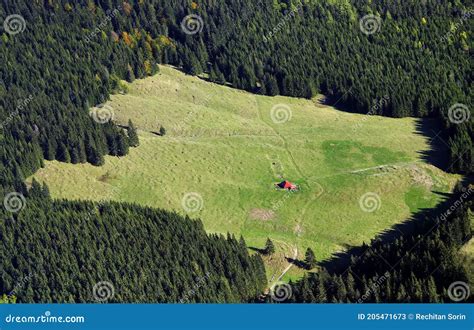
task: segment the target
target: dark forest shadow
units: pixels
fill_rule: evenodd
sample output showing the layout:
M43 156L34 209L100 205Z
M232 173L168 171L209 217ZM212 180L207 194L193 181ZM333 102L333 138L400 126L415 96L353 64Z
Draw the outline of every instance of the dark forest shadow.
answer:
M337 273L345 271L349 266L352 258L357 258L368 250L372 245L388 243L392 242L404 235L412 234L426 224L427 219L432 219L434 226L436 217L447 210L453 203L453 194L433 191L436 194L442 197L442 201L434 208L426 209L421 209L403 222L397 224L388 229L381 232L372 240L369 245L365 244L361 246L346 246L346 251L333 254L331 258L322 261L318 264L325 268L331 273ZM416 134L421 135L429 140L429 150L418 151L424 161L445 171L449 170L448 156L449 149L443 134L443 129L438 120L434 119L416 119ZM468 182L470 178L467 178L463 181Z
M323 105L332 107L336 110L349 113L367 114L368 109L365 112L358 108L357 104L355 102L351 102L348 98L350 98L350 90L343 95L337 94L333 95L329 94L324 94L324 98L321 98L319 102Z
M433 225L430 228L434 227L439 221L441 214L444 214L452 206L459 197L458 195L439 192L433 192L443 197L443 200L434 208L426 209L422 209L403 222L395 225L388 229L383 231L372 240L369 245L365 244L361 246L352 246L344 252L336 253L330 258L319 262L318 265L324 268L331 274L340 274L345 272L351 264L351 259L357 259L374 245L391 243L402 236L413 234L425 228L428 220ZM463 183L472 182L472 178L466 178Z
M415 134L424 136L428 139L430 148L427 150L418 152L423 160L432 165L446 172L450 171L449 158L449 149L447 140L445 138L445 132L439 120L433 119L416 119L416 129Z

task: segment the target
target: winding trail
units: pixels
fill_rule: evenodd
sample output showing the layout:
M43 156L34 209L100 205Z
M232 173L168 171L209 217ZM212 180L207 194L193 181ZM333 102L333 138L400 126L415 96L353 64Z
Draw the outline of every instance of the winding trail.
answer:
M382 169L390 167L395 167L400 168L407 167L413 165L419 164L424 162L420 160L415 160L417 161L406 162L402 162L390 164L386 164L370 167L359 169L355 169L349 170L334 174L318 177L310 177L309 180L317 180L345 175L350 174L355 174L369 171L371 170Z
M343 172L320 177L307 177L298 164L289 146L287 137L280 133L275 126L264 119L261 110L265 114L264 108L259 105L258 96L255 95L254 98L258 120L273 131L275 136L281 140L283 148L285 150L289 160L299 176L304 180L307 187L312 190L316 187L316 191L310 200L303 207L300 214L296 220L295 218L296 226L294 232L296 241L291 244L294 248L294 252L293 259L296 260L298 256L299 229L303 227L303 223L310 205L323 194L324 190L322 186L318 181L322 179L331 177L361 173L373 170L379 170L391 167L404 167L413 165L421 161L402 162L391 164L386 164L359 169L348 170ZM282 272L279 276L272 275L270 288L276 283L281 280L284 276L294 265L293 263L289 262L287 267ZM290 243L284 242L282 243L286 245L290 245Z
M258 100L258 96L254 95L254 99L258 118L265 126L269 127L282 142L284 148L293 166L300 177L305 181L309 188L313 188L309 184L308 178L303 172L297 163L296 160L289 147L287 139L272 125L263 119L262 116ZM323 187L317 182L313 181L312 183L316 185L320 190L307 202L303 208L300 216L296 220L296 224L295 228L301 228L306 212L308 208L315 200L321 196L324 191ZM293 267L293 263L289 262L288 265L278 277L276 281L270 287L275 283L281 280L286 273ZM296 260L298 256L298 245L294 243L294 254L293 259ZM297 243L299 239L297 229L295 229L296 241Z
M289 264L283 271L277 279L277 282L281 280L286 273L290 270L293 265L294 264L290 263ZM295 246L294 252L293 259L296 259L298 255L298 249L296 245Z
M263 119L261 114L259 105L258 100L256 96L254 96L254 97L256 108L258 118L261 122L272 130L279 139L283 142L283 146L289 157L292 164L298 173L302 178L305 178L305 176L298 165L297 164L293 155L288 147L288 145L287 141L284 136L279 133L274 127L264 120Z
M293 232L296 237L289 242L279 241L281 244L286 246L284 251L293 250L293 255L292 257L295 261L298 257L298 244L301 240L299 231L303 226L309 207L323 194L324 190L322 186L318 181L327 178L360 173L373 170L379 170L391 167L403 167L413 165L422 161L403 162L391 164L385 164L359 169L351 169L338 173L321 176L307 176L299 165L289 145L289 139L293 136L300 136L306 133L292 133L288 130L288 134L283 134L278 130L278 126L284 126L285 123L280 124L272 123L269 109L260 105L259 96L252 94L248 94L253 96L257 118L260 123L271 131L264 129L257 131L257 134L249 134L246 132L243 134L224 134L219 131L217 135L210 136L203 133L210 133L206 131L199 131L192 134L180 136L174 136L174 138L190 140L202 137L208 138L243 138L266 137L273 137L281 140L281 147L285 152L291 165L299 177L305 182L301 185L310 191L310 197L294 220L295 224L295 228ZM277 271L271 276L270 283L270 287L280 280L290 271L294 264L288 261L288 265L283 269L279 275ZM151 131L146 132L153 134L153 138L158 138L156 132ZM289 257L286 253L291 254L285 251L285 259ZM277 238L272 240L278 242Z
M293 231L294 237L290 242L278 241L285 246L285 251L293 251L292 259L296 260L298 257L298 246L301 240L300 236L307 213L310 207L324 192L324 188L318 181L327 178L360 173L373 170L381 170L385 168L397 166L398 167L410 166L418 162L409 162L390 164L386 164L359 169L349 169L342 172L319 177L306 175L298 163L290 147L289 140L293 136L299 136L303 134L288 131L288 134L284 134L277 128L285 125L285 123L278 124L272 122L270 111L267 106L261 106L259 96L254 94L248 94L253 96L253 101L257 118L262 125L268 128L268 130L260 130L253 134L245 132L241 135L237 131L232 134L220 132L214 135L209 136L207 131L200 131L181 136L176 136L177 139L197 139L201 137L210 138L221 138L223 137L230 138L276 137L281 143L281 147L286 154L288 160L298 176L303 181L301 185L303 189L307 189L311 193L310 197L294 220L295 228ZM283 278L291 269L295 264L288 261L288 265L283 269L279 275L277 271L273 274L270 280L271 284L270 287ZM156 139L157 132L148 131L153 134ZM288 256L289 252L285 252L284 256L287 260ZM278 242L277 238L272 240Z

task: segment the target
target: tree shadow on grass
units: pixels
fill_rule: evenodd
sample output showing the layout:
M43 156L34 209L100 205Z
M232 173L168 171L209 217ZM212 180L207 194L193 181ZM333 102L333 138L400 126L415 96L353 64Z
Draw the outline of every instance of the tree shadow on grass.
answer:
M248 249L255 251L262 255L266 255L266 250L264 249L259 248L255 247L248 246Z
M346 251L334 254L331 258L322 261L318 264L330 273L340 274L346 271L351 263L351 259L356 260L373 246L392 242L404 235L412 235L416 233L422 234L431 228L435 229L440 217L453 207L459 198L459 195L434 191L434 193L442 197L442 201L434 208L426 209L422 209L403 222L395 225L388 229L383 231L372 240L369 245L365 244L361 246L349 246ZM448 143L445 137L446 130L443 129L439 120L435 119L417 119L415 134L421 135L428 139L429 146L429 150L418 151L424 161L444 171L450 172L452 164L449 164L449 148ZM473 175L464 178L462 183L464 187L473 182Z
M295 259L288 257L286 257L286 260L290 263L299 268L306 269L308 268L306 262L305 262L301 260Z
M332 107L337 110L349 113L367 114L367 108L360 105L352 99L350 89L344 93L339 93L333 94L329 93L325 93L323 98L319 101L323 105Z

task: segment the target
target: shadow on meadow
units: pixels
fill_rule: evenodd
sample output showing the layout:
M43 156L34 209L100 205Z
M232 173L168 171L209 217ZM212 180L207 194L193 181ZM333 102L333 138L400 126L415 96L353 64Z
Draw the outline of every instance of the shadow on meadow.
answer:
M415 134L427 137L430 148L427 150L417 152L421 155L421 159L430 164L446 172L452 172L452 168L453 164L449 164L448 156L449 154L449 149L448 142L445 136L447 132L442 127L439 121L434 119L417 119Z
M356 246L344 245L345 251L333 254L330 258L320 261L318 265L333 274L340 274L345 272L351 264L351 260L356 260L359 258L374 246L393 242L402 236L425 233L427 234L432 228L436 226L437 217L445 213L459 199L459 195L434 191L434 194L441 196L442 200L433 208L427 208L421 209L403 222L397 224L379 233L368 245L365 243L360 246ZM437 120L431 119L417 119L414 133L428 138L429 150L418 151L424 161L444 171L449 171L450 167L447 158L448 147L447 142L444 138L441 126ZM303 260L296 260L289 258L287 261L293 263L296 267L305 268L306 264ZM472 177L467 177L461 182L464 187L474 181Z
M435 194L442 196L443 200L434 208L422 209L403 222L395 225L388 229L382 232L367 245L365 243L361 246L348 246L347 251L334 254L331 258L323 260L317 264L326 270L331 274L343 274L355 260L357 264L357 260L373 247L379 246L387 243L391 243L403 236L416 235L427 235L437 227L443 220L442 215L446 214L449 209L455 206L459 199L459 194L452 194L434 191ZM466 185L473 182L473 178L465 178L462 183Z

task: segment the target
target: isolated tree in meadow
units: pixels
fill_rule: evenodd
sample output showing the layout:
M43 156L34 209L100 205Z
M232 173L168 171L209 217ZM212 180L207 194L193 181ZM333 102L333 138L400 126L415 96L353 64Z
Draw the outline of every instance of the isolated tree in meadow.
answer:
M162 136L164 136L166 134L166 130L162 125L159 130L159 134Z
M137 132L135 127L134 126L132 121L130 119L128 122L127 133L129 140L129 145L133 147L135 147L139 146L139 140Z
M274 253L275 253L275 248L273 243L268 237L267 239L264 250L265 252L265 254L270 255Z
M315 255L312 249L308 247L305 254L305 262L306 264L308 269L312 269L313 268L316 266L316 260Z

